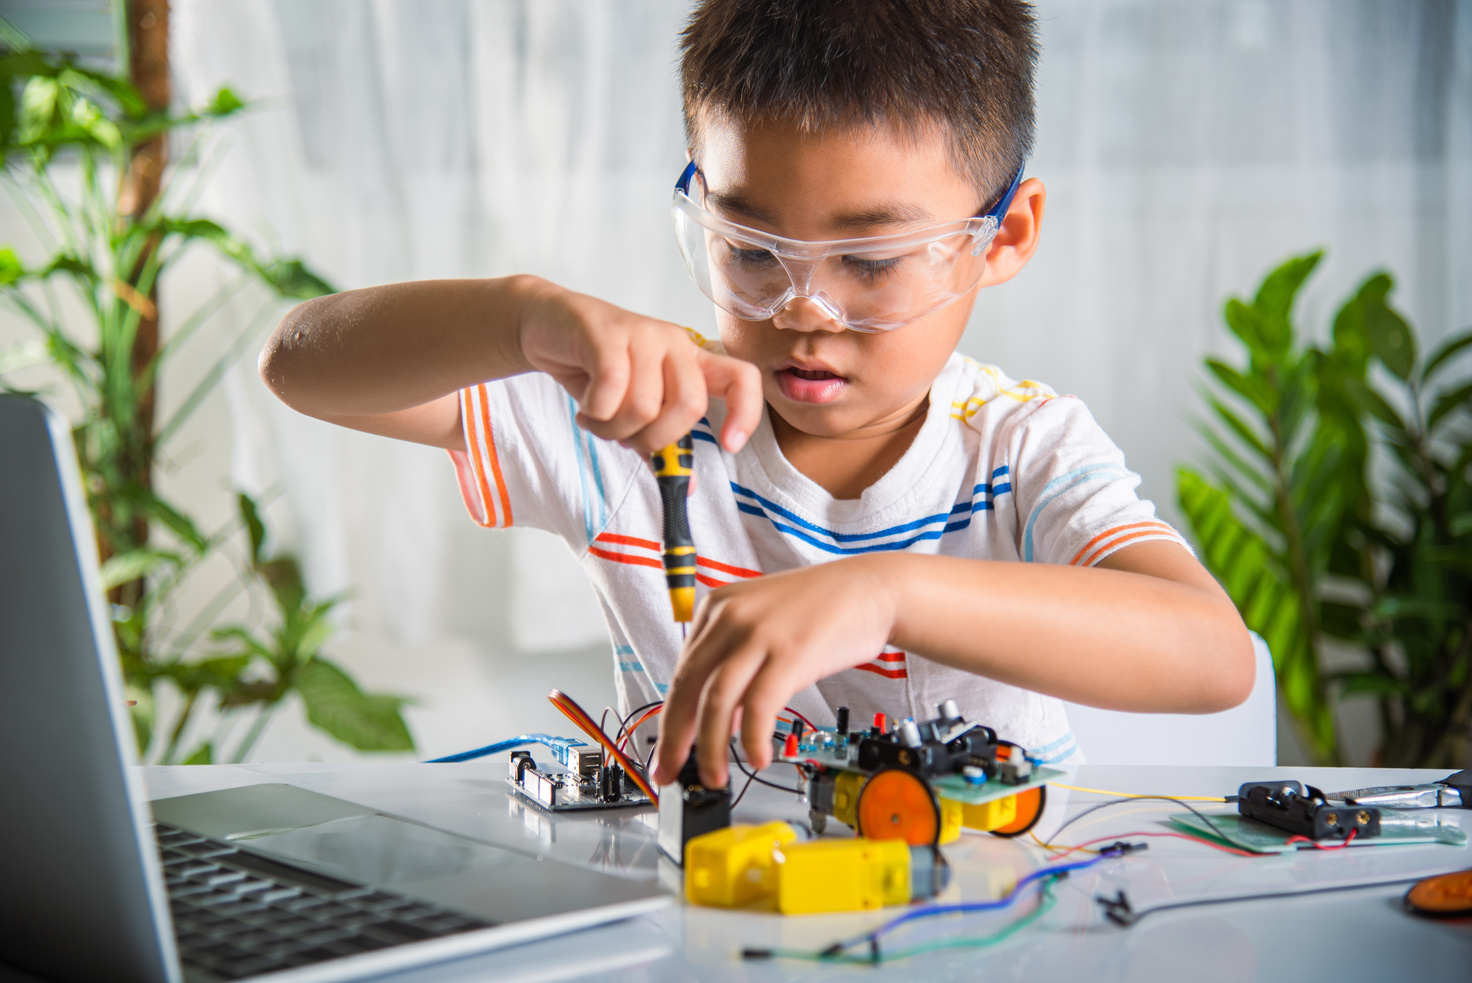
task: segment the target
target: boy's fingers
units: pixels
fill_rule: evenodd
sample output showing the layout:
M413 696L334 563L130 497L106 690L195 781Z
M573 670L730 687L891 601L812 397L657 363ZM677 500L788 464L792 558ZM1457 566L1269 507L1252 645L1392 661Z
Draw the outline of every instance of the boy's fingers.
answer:
M585 428L603 439L623 441L636 435L658 416L662 405L664 384L661 361L643 357L630 357L628 364L627 382L622 395L622 402L612 414L599 420L584 410L583 416L590 418L590 425Z
M791 688L785 688L780 677L782 673L771 659L767 661L749 683L743 700L740 726L743 748L753 771L769 766L772 759L772 740L779 712L784 706Z
M632 439L633 445L643 453L652 454L683 437L705 413L707 398L704 376L693 370L691 363L683 359L667 357L664 364L664 389L665 401L659 416Z
M703 688L711 666L725 651L717 651L712 658L701 658L700 653L712 646L713 640L707 630L710 620L707 614L709 603L702 603L697 609L685 651L670 682L663 710L659 717L659 733L657 751L656 781L664 785L675 780L688 755L695 736L696 720Z
M698 355L705 377L709 396L726 400L726 414L721 433L721 445L732 454L738 452L755 429L761 417L764 403L760 370L755 365L737 359L700 350Z
M724 787L728 781L727 753L732 736L732 722L736 708L743 700L750 682L762 665L765 653L759 648L749 646L728 656L709 676L703 690L697 726L696 746L701 782L710 788Z
M610 345L599 348L592 353L593 364L589 371L589 382L579 402L580 415L591 422L606 422L612 419L623 403L630 387L631 373L630 353L626 346Z

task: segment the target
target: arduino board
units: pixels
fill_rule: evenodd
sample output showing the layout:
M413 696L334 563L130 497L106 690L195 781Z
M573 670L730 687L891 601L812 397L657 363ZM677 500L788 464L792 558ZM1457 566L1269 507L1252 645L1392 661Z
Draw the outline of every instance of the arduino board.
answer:
M528 750L511 751L507 781L515 792L550 812L646 806L651 802L628 778L618 765L605 762L599 750L581 742L567 739L542 741L552 752L555 763L536 761Z

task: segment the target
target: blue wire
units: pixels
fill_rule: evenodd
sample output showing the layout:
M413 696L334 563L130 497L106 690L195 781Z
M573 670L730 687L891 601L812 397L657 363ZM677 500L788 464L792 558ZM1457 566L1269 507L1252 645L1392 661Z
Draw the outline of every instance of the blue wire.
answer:
M568 744L568 739L541 733L534 733L519 736L480 748L431 760L425 763L456 763L475 759L527 745L540 743L552 747Z
M864 941L877 942L879 937L910 921L943 914L980 912L1005 908L1013 904L1027 886L1044 878L1091 867L1118 854L1105 852L1088 860L1042 867L1030 872L1019 879L1010 892L998 899L991 901L929 906L915 909L889 921L872 931L831 947L829 951L840 951Z

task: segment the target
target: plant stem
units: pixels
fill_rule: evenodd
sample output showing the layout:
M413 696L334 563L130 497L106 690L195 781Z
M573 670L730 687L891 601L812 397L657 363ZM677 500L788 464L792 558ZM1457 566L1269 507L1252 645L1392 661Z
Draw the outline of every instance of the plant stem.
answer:
M1297 513L1291 495L1291 480L1286 460L1289 449L1282 407L1283 401L1280 397L1277 409L1267 417L1272 439L1271 447L1275 508L1282 531L1289 571L1300 606L1300 631L1305 643L1306 655L1314 681L1314 721L1305 723L1294 714L1294 719L1312 754L1324 764L1338 766L1339 756L1333 720L1322 691L1318 661L1318 642L1317 597ZM1269 384L1280 393L1282 388L1278 370L1274 368L1267 371ZM1321 727L1327 714L1327 727Z
M231 762L237 764L244 762L261 736L279 704L276 700L262 705L250 729L237 747Z
M162 764L172 764L180 741L191 718L197 702L199 690L195 689L189 695L175 725L172 729L169 741L161 760Z

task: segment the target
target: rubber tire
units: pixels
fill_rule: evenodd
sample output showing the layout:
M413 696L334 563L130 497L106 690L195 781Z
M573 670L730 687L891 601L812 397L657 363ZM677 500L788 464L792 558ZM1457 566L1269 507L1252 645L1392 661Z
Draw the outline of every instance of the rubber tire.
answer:
M871 775L860 790L855 807L856 830L859 836L874 839L902 839L914 846L937 846L942 826L940 806L934 791L926 780L908 769L896 767L885 767ZM921 838L919 842L909 836L884 835L891 833L888 828L867 829L864 820L866 804L872 789L876 791L900 778L909 780L924 793L924 803L929 805L929 815L932 821L932 831L928 839ZM924 807L916 801L915 806Z
M1020 810L1023 806L1023 798L1031 796L1033 792L1037 792L1037 803L1035 811L1030 817L1021 817L1006 825L989 831L994 835L1005 838L1010 838L1022 835L1033 829L1041 817L1046 807L1046 785L1041 785L1033 789L1022 792L1017 796Z

